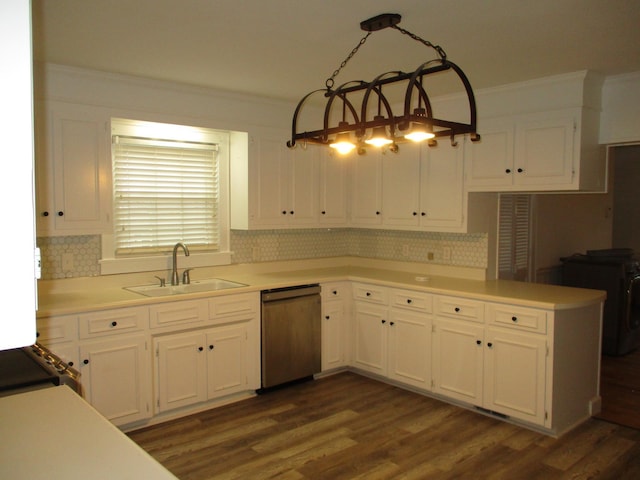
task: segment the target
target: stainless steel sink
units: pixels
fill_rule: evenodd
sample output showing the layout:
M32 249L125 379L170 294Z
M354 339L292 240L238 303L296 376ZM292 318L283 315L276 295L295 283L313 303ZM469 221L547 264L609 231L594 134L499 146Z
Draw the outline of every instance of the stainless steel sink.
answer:
M236 288L246 286L245 284L239 283L217 278L203 280L193 281L189 284L184 284L172 286L158 286L158 284L124 287L124 289L149 297L157 297L201 292L214 291Z

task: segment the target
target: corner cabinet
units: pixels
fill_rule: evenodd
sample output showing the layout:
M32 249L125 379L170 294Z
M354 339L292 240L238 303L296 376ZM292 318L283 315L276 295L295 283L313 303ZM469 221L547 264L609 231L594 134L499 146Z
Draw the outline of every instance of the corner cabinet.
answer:
M78 235L104 233L111 230L111 171L109 115L105 110L96 107L56 102L38 102L36 106L36 219L37 235Z
M349 282L336 282L332 283L321 284L321 304L322 308L321 341L322 346L321 357L322 371L324 372L348 366L350 337L348 332L349 318L350 293L351 289Z

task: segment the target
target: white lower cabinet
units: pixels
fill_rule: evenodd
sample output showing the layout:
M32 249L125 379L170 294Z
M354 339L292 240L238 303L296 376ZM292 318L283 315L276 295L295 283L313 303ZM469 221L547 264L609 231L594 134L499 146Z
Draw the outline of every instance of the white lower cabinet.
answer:
M103 415L118 426L150 418L152 414L150 402L150 386L151 374L147 336L143 334L125 335L115 338L105 338L80 343L80 364L81 382L85 399Z
M348 353L349 338L347 329L348 321L348 314L349 294L350 288L348 282L339 282L335 283L321 284L322 308L321 339L322 348L321 355L321 366L322 372L346 366L348 362Z
M504 415L544 426L547 410L545 406L546 398L547 360L546 312L542 310L492 304L471 300L452 297L438 297L436 303L436 316L433 331L433 389L435 393Z
M431 316L431 295L405 290L388 289L372 285L354 284L354 340L353 365L357 368L410 385L429 390L431 381Z
M157 359L157 393L156 406L159 413L216 398L222 396L243 391L249 389L248 360L248 328L246 324L210 328L202 331L182 333L154 338L154 349Z

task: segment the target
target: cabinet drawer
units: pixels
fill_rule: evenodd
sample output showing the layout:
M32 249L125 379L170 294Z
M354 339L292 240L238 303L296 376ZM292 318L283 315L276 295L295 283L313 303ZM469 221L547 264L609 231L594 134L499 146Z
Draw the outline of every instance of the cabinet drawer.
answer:
M72 341L77 339L78 331L78 317L75 315L51 317L37 319L37 341L44 344L48 344L60 342Z
M384 287L367 284L353 283L353 295L354 299L380 304L388 304L388 289Z
M243 316L250 317L258 314L259 308L259 292L251 293L213 297L208 300L209 320L220 320L225 319L230 320L237 316Z
M426 293L413 291L392 289L390 293L391 298L390 305L394 307L406 309L428 313L432 312L433 299L432 295Z
M153 305L149 309L149 316L150 328L158 328L168 326L194 326L204 323L207 319L208 311L207 300L187 300Z
M437 295L435 303L435 312L437 315L483 323L484 321L484 302L456 297L438 296Z
M148 323L149 314L147 307L136 307L113 310L101 311L79 315L79 326L80 338L88 338L113 334L138 331L143 330Z
M507 305L489 303L487 306L487 316L489 323L499 326L503 326L517 329L541 333L546 333L547 319L547 312L543 310Z
M323 301L327 301L335 299L340 299L345 298L348 294L348 288L347 284L343 283L328 283L321 285L321 293Z

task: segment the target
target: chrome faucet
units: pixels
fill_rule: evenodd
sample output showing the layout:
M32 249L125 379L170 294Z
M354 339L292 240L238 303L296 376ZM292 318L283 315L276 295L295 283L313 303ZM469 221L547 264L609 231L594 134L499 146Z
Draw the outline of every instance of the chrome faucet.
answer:
M190 254L187 246L179 242L174 245L173 251L173 263L172 274L171 285L179 285L179 277L177 269L177 251L180 246L183 250L185 256L189 256Z

